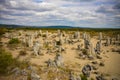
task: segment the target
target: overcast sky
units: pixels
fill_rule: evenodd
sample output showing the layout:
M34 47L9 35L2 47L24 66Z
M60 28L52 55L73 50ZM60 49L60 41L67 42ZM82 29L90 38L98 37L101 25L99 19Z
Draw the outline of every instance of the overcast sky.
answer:
M87 27L95 27L99 28L104 27L114 27L112 28L119 27L120 29L120 0L0 0L0 24L12 24L25 25L38 26L42 26L61 25L74 26Z

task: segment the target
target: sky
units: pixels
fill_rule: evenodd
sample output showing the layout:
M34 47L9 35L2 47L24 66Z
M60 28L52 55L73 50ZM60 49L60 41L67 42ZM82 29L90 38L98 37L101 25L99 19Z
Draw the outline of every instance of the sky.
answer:
M18 25L37 26L50 26L61 25L77 27L82 27L101 28L120 28L120 0L0 0L0 24L13 24Z

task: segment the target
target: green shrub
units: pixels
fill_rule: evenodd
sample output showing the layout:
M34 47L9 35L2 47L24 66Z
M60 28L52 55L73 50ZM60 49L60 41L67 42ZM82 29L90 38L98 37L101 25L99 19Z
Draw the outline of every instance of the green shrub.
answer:
M46 37L46 34L43 34L42 37Z
M94 80L92 77L91 80Z
M9 73L8 72L12 70L13 68L18 67L23 69L27 67L28 67L29 63L27 62L25 61L27 60L23 61L18 61L18 59L17 58L13 58L11 54L11 53L4 51L6 50L0 49L0 75L4 75Z
M86 55L88 55L87 50L86 49L82 49L82 53Z
M81 76L80 74L81 80L88 80L86 76L81 74Z
M6 28L0 28L0 36L4 34L7 30Z
M16 44L20 43L20 40L17 38L12 38L11 40L10 38L9 44Z
M25 51L20 51L19 54L20 56L24 56L28 53Z
M7 70L9 66L13 63L14 59L13 59L11 54L10 53L5 51L6 50L0 49L0 74L4 74L7 73L8 70Z
M60 41L58 41L57 40L56 45L61 45Z

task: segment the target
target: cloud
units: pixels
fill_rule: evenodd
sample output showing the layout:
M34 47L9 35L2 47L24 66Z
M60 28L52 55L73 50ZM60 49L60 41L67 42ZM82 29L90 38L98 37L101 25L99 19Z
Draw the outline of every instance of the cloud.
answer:
M0 0L0 4L2 4L6 2L6 0Z
M111 6L106 6L108 7L104 6L100 6L98 9L97 11L96 9L96 12L103 13L111 13L109 14L113 13L112 14L114 13L114 8L113 10Z
M46 25L46 26L53 25L62 25L79 26L85 26L89 27L90 26L95 27L104 26L102 27L111 26L115 26L120 24L118 20L119 20L119 6L117 1L116 3L116 0L79 0L42 0L0 0L0 23L7 23L27 25L35 25L39 26ZM115 24L116 23L118 24Z
M120 3L119 3L115 5L114 8L115 9L120 9Z
M38 3L34 2L31 0L5 0L7 1L3 1L7 3L3 3L4 7L8 9L12 9L23 10L31 10L42 11L40 12L45 11L52 10L56 8L56 6L54 4L50 3L44 3L46 2Z
M114 8L116 12L120 13L120 2L116 3L113 7L113 10Z
M94 0L70 0L69 1L76 2L87 2L96 1ZM63 1L67 1L69 0L63 0Z

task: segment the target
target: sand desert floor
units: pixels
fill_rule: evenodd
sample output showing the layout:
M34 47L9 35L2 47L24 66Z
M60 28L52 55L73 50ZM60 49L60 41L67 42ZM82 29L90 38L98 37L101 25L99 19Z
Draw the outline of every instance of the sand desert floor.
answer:
M84 55L81 51L86 48L84 48L85 46L83 36L84 32L80 32L80 36L79 38L69 37L75 34L73 33L75 32L67 33L63 36L62 37L63 40L62 45L60 45L63 49L63 52L61 49L59 50L59 45L56 44L54 45L54 42L60 41L59 40L58 32L51 32L45 33L47 32L42 32L42 35L46 35L47 37L47 38L43 36L39 35L40 34L39 31L25 31L19 30L21 31L13 31L9 33L6 33L1 39L2 44L4 45L1 47L12 54L13 58L17 58L20 61L29 61L29 65L28 67L20 68L20 70L26 69L26 73L27 71L30 75L30 73L27 69L31 65L35 72L40 78L39 79L35 79L26 77L20 74L18 74L16 78L14 78L16 72L6 76L0 76L0 80L81 80L83 79L79 78L77 79L78 76L83 75L84 75L82 71L84 66L88 64L91 66L93 66L98 69L93 69L90 71L90 76L86 78L89 80L120 80L120 41L116 41L116 43L114 43L115 37L112 37L113 41L109 46L103 45L106 44L106 38L110 36L105 36L101 41L102 46L101 49L100 54L94 53L90 53L88 48L88 55L92 55L92 58L94 59L89 59L88 57L84 58L81 57ZM21 42L22 43L26 37L27 33L31 34L29 35L34 35L33 38L33 43L34 43L37 41L38 41L40 45L41 53L40 55L35 55L34 48L33 48L34 44L33 45L32 47L30 47L23 45L23 44L16 47L9 46L7 45L11 38L7 37L13 34L12 38L17 37ZM56 58L56 54L58 54L58 53L62 56L62 60L59 66L57 66L57 67L53 65L48 67L50 64L46 63L49 59L54 62L54 61ZM93 48L96 48L96 45L99 40L99 35L95 35L97 36L91 36L90 38L90 42L93 44ZM26 51L27 54L23 56L24 55L20 55L20 51ZM66 42L67 41L72 40L72 43L65 42L65 38L67 38ZM78 45L80 45L81 49L81 50L78 50ZM96 78L96 76L99 76L103 78ZM97 58L96 55L97 54L100 58ZM71 79L71 76L75 78L73 79ZM16 34L20 34L21 32L21 36ZM46 47L46 43L50 45L47 45ZM103 65L101 66L100 64L102 63ZM26 40L26 42L28 41L30 40ZM58 46L58 48L54 46ZM92 62L96 62L95 64ZM86 35L89 34L88 32ZM82 54L82 56L79 55ZM85 79L82 80L86 80L87 79ZM62 66L61 64L62 62ZM70 73L71 71L71 75Z

